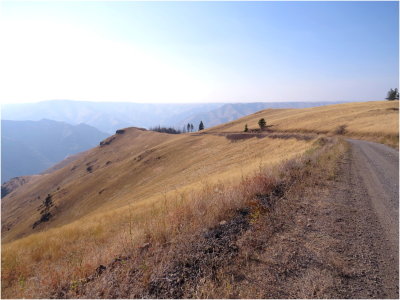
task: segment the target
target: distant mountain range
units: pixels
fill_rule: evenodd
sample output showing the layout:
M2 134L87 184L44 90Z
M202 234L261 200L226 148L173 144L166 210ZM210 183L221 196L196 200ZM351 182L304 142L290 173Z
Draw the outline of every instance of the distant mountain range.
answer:
M118 103L110 102L96 102L61 100L54 100L35 103L13 104L2 105L2 119L9 120L31 120L36 121L44 118L76 125L82 123L90 125L110 134L114 133L117 129L132 126L149 128L150 127L159 125L164 126L172 126L180 128L188 123L192 123L197 127L201 119L207 128L227 122L258 111L267 108L303 108L337 103L341 102L268 102L246 103L204 103L184 104L130 103L122 102Z
M37 174L44 171L66 157L88 149L98 145L100 141L107 137L108 135L91 126L85 124L73 125L65 123L44 119L40 121L19 121L1 120L1 179L2 183L14 177L25 175Z
M132 126L150 128L148 127L159 125L177 125L178 122L196 114L206 112L224 105L220 103L184 104L161 104L127 103L74 101L64 100L54 100L35 103L13 104L2 105L2 119L11 120L40 120L44 118L76 125L77 124L84 123L95 127L104 132L113 133L118 129Z

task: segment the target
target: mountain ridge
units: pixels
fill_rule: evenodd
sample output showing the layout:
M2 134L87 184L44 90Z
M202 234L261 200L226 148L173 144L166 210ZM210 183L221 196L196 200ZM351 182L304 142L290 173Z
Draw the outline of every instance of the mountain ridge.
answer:
M54 100L52 101L44 101L36 103L30 103L10 104L2 105L2 118L13 120L38 120L46 118L75 125L81 123L85 123L112 135L117 129L134 126L149 128L155 126L171 126L180 129L188 123L192 123L197 127L202 119L206 127L210 127L224 123L263 109L270 108L303 108L323 105L327 105L342 102L263 102L241 103L149 103L117 102L99 102L64 100L59 101Z
M108 135L87 124L70 125L64 122L59 122L47 119L43 119L39 121L23 121L1 120L2 144L2 182L18 176L38 174L44 171L68 156L85 150L97 145L100 140L104 139Z

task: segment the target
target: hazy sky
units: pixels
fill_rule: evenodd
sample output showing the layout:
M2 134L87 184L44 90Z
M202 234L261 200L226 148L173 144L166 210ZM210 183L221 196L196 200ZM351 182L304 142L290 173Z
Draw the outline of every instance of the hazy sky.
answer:
M166 102L239 102L272 101L378 100L384 99L387 89L397 87L399 79L398 33L398 2L42 2L13 2L1 1L0 38L0 102L5 103L65 99L99 101Z

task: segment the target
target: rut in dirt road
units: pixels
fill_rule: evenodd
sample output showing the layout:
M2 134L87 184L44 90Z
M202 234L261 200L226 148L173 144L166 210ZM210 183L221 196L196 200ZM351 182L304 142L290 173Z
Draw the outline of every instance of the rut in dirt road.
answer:
M351 146L350 154L346 163L344 178L339 186L335 199L349 209L353 208L352 212L341 212L353 219L349 224L353 229L349 232L345 232L343 238L348 240L348 251L354 255L354 267L362 271L363 276L348 279L346 283L352 297L369 298L399 298L398 282L399 278L399 229L398 209L399 205L399 170L398 151L381 144L356 140L348 140Z

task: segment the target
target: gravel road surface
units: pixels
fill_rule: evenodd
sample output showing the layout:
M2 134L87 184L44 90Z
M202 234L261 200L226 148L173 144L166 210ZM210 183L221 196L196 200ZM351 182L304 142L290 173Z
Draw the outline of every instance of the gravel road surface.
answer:
M354 267L362 271L358 277L348 279L349 297L364 298L399 298L399 292L399 204L399 151L381 144L357 140L348 140L351 147L349 155L344 163L343 177L339 183L335 199L343 204L344 216L353 220L347 220L352 229L342 236L349 244L348 251L353 254Z

